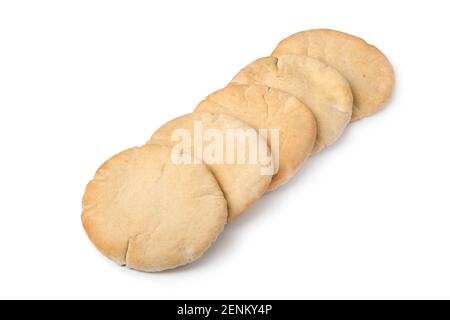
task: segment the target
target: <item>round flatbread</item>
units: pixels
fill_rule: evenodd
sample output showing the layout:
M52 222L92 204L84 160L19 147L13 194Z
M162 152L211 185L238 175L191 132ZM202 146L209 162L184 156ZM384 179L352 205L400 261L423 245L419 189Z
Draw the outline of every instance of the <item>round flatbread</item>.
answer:
M317 133L317 128L315 118L311 111L295 97L281 91L260 85L244 85L230 84L230 85L210 95L196 107L196 111L208 111L214 113L223 113L241 119L255 128L268 130L268 142L274 155L276 151L279 156L274 156L275 162L278 158L278 172L273 178L269 191L273 190L287 182L295 173L309 156L315 144ZM272 136L272 130L276 130L276 134ZM272 138L276 140L272 144Z
M170 148L154 145L148 145L142 147L129 149L111 158L103 164L87 187L83 200L82 222L87 234L96 247L104 254L117 263L139 271L154 272L169 269L190 263L199 258L221 233L227 221L227 203L219 186L213 175L204 164L181 165L172 163Z
M159 144L171 146L176 150L188 150L197 158L202 159L215 176L228 202L229 222L233 221L238 217L268 190L274 173L270 171L274 165L266 140L253 128L241 120L222 114L215 114L207 112L196 112L175 119L167 123L155 132L149 143ZM256 154L257 159L253 158L259 148L266 149L264 160ZM235 134L239 135L242 139L234 139Z
M297 33L281 41L275 50L272 55L277 56L288 54L308 55L321 61L338 70L349 82L353 92L354 98L354 106L352 120L353 121L369 116L381 109L384 104L388 101L392 94L394 85L394 74L392 66L386 57L382 52L362 39L342 32L326 29L318 29Z
M315 59L304 56L292 55L286 55L278 57L266 57L257 60L240 71L232 81L232 83L243 84L262 84L291 94L307 105L316 117L318 131L316 143L313 152L317 152L334 143L340 136L347 126L351 118L353 101L350 87L346 80L334 69Z

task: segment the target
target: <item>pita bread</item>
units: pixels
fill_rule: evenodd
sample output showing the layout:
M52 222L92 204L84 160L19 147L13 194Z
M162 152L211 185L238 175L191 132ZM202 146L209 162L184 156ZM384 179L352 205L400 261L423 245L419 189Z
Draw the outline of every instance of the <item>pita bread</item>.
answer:
M384 54L379 50L362 39L349 34L333 30L325 29L316 29L297 33L281 41L273 53L276 57L287 54L307 55L317 59L338 70L349 82L353 92L354 100L354 105L352 122L371 115L381 109L391 96L393 91L394 83L394 74L392 66Z
M194 143L190 151L198 158L201 158L212 172L220 185L228 202L229 222L233 222L236 219L268 190L273 176L263 174L267 165L258 163L252 163L248 153L256 146L247 138L241 148L234 148L236 154L232 158L233 161L229 164L225 161L228 155L226 148L222 149L223 155L219 160L206 158L211 154L207 151L209 147L213 146L212 141L206 142L200 136L198 150L194 150ZM179 129L187 132L194 142L197 138L195 132L196 125L201 125L203 134L211 129L219 134L224 140L228 129L235 133L239 130L243 132L248 132L255 135L255 141L258 146L263 145L268 149L266 140L253 128L241 120L222 114L215 114L207 112L196 112L180 117L168 122L156 131L148 143L165 145L175 147L179 145L179 141L174 141L172 138L175 132L179 132ZM240 149L245 159L243 163L237 162L238 149ZM195 151L201 150L205 151L200 154ZM272 157L269 161L273 162Z
M309 156L315 144L317 133L317 128L314 115L306 106L293 96L278 90L259 85L238 85L232 84L210 95L198 105L196 111L206 111L226 114L242 120L254 127L259 129L278 130L279 134L279 142L276 148L279 153L279 170L272 180L270 191L275 189L287 182L296 172ZM275 148L269 138L269 143L273 153Z
M304 56L292 55L285 55L278 57L266 57L257 60L240 71L234 78L231 83L242 84L262 84L285 92L293 95L306 105L312 111L316 118L318 130L316 144L313 152L317 152L334 143L341 135L347 126L351 118L353 101L350 87L346 80L334 69L315 59Z
M111 158L103 164L87 187L83 200L83 208L82 219L85 230L91 240L100 251L117 263L139 271L155 272L173 268L190 263L198 259L215 240L224 228L227 220L227 204L219 185L210 171L203 164L183 165L175 165L171 160L171 149L163 146L148 145L142 147L129 149Z

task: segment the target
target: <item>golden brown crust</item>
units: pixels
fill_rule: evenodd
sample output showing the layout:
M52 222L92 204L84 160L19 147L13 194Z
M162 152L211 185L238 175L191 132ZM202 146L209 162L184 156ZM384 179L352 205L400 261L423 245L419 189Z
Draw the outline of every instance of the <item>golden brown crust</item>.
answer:
M100 251L117 263L138 270L152 272L166 270L189 263L199 258L214 241L223 229L227 218L227 204L219 185L210 171L203 164L189 165L177 165L172 162L170 148L160 146L150 145L142 147L129 149L114 156L103 164L87 187L83 200L82 222L87 235Z
M318 152L336 141L346 128L351 118L352 112L353 98L349 84L336 70L315 59L309 57L296 55L283 55L279 57L267 57L258 59L240 71L231 82L238 84L262 84L288 93L296 97L310 109L316 118L318 130L316 144L313 152Z
M300 32L292 35L280 42L272 55L277 57L282 55L289 54L306 55L318 59L336 69L348 80L352 89L354 97L354 106L352 122L368 116L380 110L392 95L395 79L392 66L384 54L374 46L369 44L361 38L338 31L327 29L316 29Z
M244 85L230 84L230 85L210 95L196 107L196 111L208 111L214 113L223 113L240 119L258 129L275 129L279 131L279 171L273 178L269 191L273 190L287 182L295 173L309 156L315 144L317 133L317 127L314 115L306 106L293 96L278 90L261 85ZM270 139L268 144L272 147Z

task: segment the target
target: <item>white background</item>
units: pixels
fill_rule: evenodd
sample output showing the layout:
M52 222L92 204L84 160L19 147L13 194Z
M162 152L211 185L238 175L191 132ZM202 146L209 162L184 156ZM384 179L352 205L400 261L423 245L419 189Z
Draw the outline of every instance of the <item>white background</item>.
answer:
M446 1L203 1L23 1L0 1L0 298L213 298L345 298L450 298L450 217L449 86L450 58L449 37L450 23ZM359 35L385 52L395 67L397 84L394 97L383 111L372 117L351 125L338 143L310 160L290 184L264 197L241 219L227 228L215 245L201 260L191 266L160 274L145 274L120 268L99 254L86 237L80 223L81 201L85 186L103 160L124 149L144 143L158 127L171 118L190 112L208 94L226 85L239 69L259 57L269 55L278 41L294 32L317 27L332 28Z

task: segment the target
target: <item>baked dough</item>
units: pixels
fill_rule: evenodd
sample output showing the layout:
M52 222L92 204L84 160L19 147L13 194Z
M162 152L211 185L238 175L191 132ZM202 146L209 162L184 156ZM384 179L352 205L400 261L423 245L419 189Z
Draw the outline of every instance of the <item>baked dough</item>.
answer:
M278 173L273 178L269 191L273 190L284 184L291 178L310 155L316 141L317 129L315 118L311 111L295 97L284 92L261 85L244 85L230 84L230 85L210 95L196 107L196 111L208 111L214 113L223 113L240 119L257 129L279 130L279 140L277 148L279 153ZM277 151L271 145L271 134L268 134L268 142L273 152Z
M190 263L198 259L215 240L224 228L227 220L227 204L219 185L212 174L204 164L180 165L174 164L171 159L171 149L163 146L149 145L130 149L116 155L103 164L87 187L83 200L82 222L87 234L96 247L104 254L117 263L139 271L154 272L169 269Z
M272 179L272 175L267 175L263 174L267 166L258 162L253 165L249 160L249 151L254 146L250 146L250 140L246 139L244 144L241 148L245 157L243 165L237 162L237 157L233 157L234 161L229 164L225 161L217 161L217 163L212 163L209 159L205 159L207 153L197 154L192 148L191 151L197 158L201 158L213 173L222 189L228 202L229 222L233 221L238 217L267 191L270 185ZM264 145L268 149L266 140L253 128L241 120L222 114L215 114L207 112L195 112L175 119L167 123L156 131L149 142L150 143L165 145L175 147L180 141L173 141L172 136L176 130L180 129L187 130L193 142L195 138L194 130L195 124L201 124L204 133L211 129L220 133L222 137L225 137L227 130L240 130L252 132L257 135L258 145ZM200 139L201 149L206 151L211 143ZM223 150L223 160L227 158L227 151Z
M289 54L307 55L320 60L330 66L338 70L349 82L353 92L354 100L354 105L352 122L371 115L381 109L391 96L393 91L394 81L394 74L392 66L384 54L379 50L362 39L355 36L334 30L324 29L317 29L297 33L281 41L273 53L273 55L278 57L282 55Z
M349 84L336 70L315 59L304 56L292 55L284 55L279 57L266 57L257 60L240 71L233 79L231 83L244 84L262 84L292 94L305 104L312 111L316 118L318 130L316 144L313 152L317 152L334 143L342 134L351 119L353 99Z

